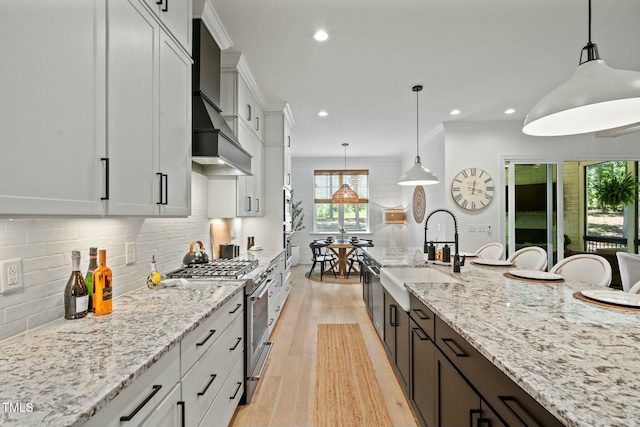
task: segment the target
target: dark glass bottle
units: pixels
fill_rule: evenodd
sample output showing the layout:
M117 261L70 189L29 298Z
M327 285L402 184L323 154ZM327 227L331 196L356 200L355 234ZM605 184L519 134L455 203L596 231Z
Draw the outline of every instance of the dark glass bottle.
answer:
M92 246L89 251L89 265L87 271L85 275L85 283L87 287L88 295L88 311L92 313L94 308L93 303L93 276L94 270L98 267L97 263L98 249Z
M86 285L82 274L80 271L80 251L72 251L72 271L69 279L66 285L64 293L65 313L65 319L78 319L86 316L88 312L88 294Z

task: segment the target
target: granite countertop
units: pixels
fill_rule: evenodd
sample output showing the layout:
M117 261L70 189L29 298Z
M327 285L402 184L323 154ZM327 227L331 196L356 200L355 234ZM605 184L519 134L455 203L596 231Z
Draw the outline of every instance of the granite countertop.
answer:
M83 424L94 413L116 397L119 393L176 345L205 319L244 288L244 280L205 281L192 281L185 287L166 288L150 291L146 286L114 299L112 314L98 317L90 315L83 319L56 321L22 335L0 342L0 426L74 426ZM22 404L23 412L10 412L4 407L10 404Z
M573 293L597 286L569 280L559 283L528 282L504 277L503 273L509 269L475 266L468 261L459 274L460 284L405 283L406 288L477 349L482 354L567 426L638 426L640 410L640 312L598 306L574 298ZM414 257L420 248L399 249L369 248L368 252L385 267L425 266L424 258ZM428 266L452 274L450 267Z

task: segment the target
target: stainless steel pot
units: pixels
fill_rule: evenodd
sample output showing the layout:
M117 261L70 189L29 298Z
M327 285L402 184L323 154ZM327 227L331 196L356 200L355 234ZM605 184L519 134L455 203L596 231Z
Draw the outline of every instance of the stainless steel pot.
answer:
M189 252L184 256L183 261L184 265L209 263L210 259L208 255L204 250L204 244L200 241L193 241L190 245ZM194 247L197 243L199 245L199 249L194 249Z

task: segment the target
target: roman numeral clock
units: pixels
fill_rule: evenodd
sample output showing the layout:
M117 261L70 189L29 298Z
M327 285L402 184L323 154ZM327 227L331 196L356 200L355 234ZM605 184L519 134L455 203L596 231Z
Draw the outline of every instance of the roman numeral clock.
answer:
M489 173L479 168L470 167L462 170L453 178L451 185L451 194L457 205L466 210L475 211L483 209L490 204L494 197L495 185L493 180Z

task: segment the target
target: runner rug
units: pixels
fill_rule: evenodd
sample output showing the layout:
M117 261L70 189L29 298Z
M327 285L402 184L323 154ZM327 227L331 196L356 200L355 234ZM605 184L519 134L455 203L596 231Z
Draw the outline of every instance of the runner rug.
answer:
M359 326L358 324L319 324L317 332L317 353L314 421L315 427L336 426L389 426L393 424L389 414Z

